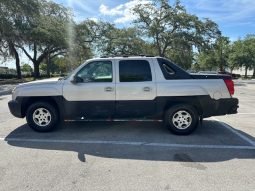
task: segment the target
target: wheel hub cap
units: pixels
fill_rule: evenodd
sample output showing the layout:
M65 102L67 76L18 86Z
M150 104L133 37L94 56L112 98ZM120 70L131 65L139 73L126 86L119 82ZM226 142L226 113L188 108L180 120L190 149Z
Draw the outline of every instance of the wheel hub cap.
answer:
M39 126L46 126L51 122L51 118L52 118L50 113L47 109L43 108L39 108L35 110L33 114L33 121Z
M173 115L172 120L173 123L176 128L183 130L187 128L191 125L192 121L192 117L191 116L188 112L184 110L179 110L181 111L178 111Z

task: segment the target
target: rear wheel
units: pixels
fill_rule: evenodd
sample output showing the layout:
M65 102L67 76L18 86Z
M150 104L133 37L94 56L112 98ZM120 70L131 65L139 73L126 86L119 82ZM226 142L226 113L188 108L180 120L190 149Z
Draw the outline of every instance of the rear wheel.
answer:
M56 126L58 122L59 117L58 116L58 112L54 106L46 102L37 102L33 104L29 106L29 107L26 114L26 119L28 124L33 130L41 132L45 132L52 131Z
M187 135L192 133L196 128L198 124L198 121L199 117L195 108L189 105L184 104L181 104L173 106L167 110L165 114L164 121L169 130L175 134L182 135Z

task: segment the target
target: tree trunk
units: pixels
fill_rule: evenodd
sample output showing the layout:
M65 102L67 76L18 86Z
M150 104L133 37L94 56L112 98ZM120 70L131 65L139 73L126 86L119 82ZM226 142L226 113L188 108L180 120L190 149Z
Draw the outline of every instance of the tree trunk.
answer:
M37 62L34 62L34 78L36 79L40 76L39 65Z
M21 72L20 63L19 55L13 43L9 42L9 44L11 51L15 58L16 62L16 68L17 74L17 78L20 79L22 78Z
M247 78L247 74L248 68L246 65L245 70L245 78Z
M19 56L15 48L15 53L14 53L16 61L16 68L17 74L17 78L20 79L22 78L20 65L20 61Z
M253 73L253 79L255 76L255 68L254 66Z
M47 77L50 78L50 54L48 54L47 61Z
M224 71L222 63L220 63L219 71L220 70L222 73Z
M222 73L224 71L223 66L223 62L222 51L222 47L219 49L221 49L220 52L220 64L219 69Z

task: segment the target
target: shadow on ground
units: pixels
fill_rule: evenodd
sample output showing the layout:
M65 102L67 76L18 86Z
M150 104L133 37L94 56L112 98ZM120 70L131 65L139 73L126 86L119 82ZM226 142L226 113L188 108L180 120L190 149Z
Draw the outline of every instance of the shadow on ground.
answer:
M81 162L86 162L86 155L91 155L99 157L118 159L152 160L155 161L177 161L184 165L190 165L195 168L203 170L205 167L198 162L218 162L235 159L255 159L255 150L237 149L207 148L169 147L123 144L117 144L95 143L91 144L78 142L69 142L64 140L97 141L113 141L130 142L159 143L193 145L220 145L243 146L250 146L249 144L225 128L219 123L215 121L205 121L197 130L194 134L187 136L177 136L172 134L159 123L137 122L85 122L65 123L55 131L50 133L37 133L33 131L25 124L17 128L6 137L6 141L12 146L35 149L70 151L77 152L78 158ZM251 139L255 138L242 132L239 132ZM196 162L196 166L188 162ZM19 141L11 140L18 137ZM35 138L38 141L30 141ZM46 142L42 140L47 140Z

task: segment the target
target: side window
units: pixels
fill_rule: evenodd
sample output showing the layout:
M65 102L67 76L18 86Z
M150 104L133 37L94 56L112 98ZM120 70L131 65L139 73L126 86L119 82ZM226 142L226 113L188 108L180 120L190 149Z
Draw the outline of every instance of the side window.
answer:
M89 63L82 68L76 75L79 79L80 81L85 83L92 82L112 82L112 62L110 61L97 61Z
M148 81L152 81L152 77L150 65L148 61L144 60L124 60L119 62L119 76L120 82L137 82Z
M189 79L191 78L189 74L181 68L173 63L165 59L161 58L157 58L157 60L158 62L165 79L167 80L184 79Z
M168 65L164 64L163 65L162 64L163 68L167 74L168 73L170 75L176 74L175 73Z

